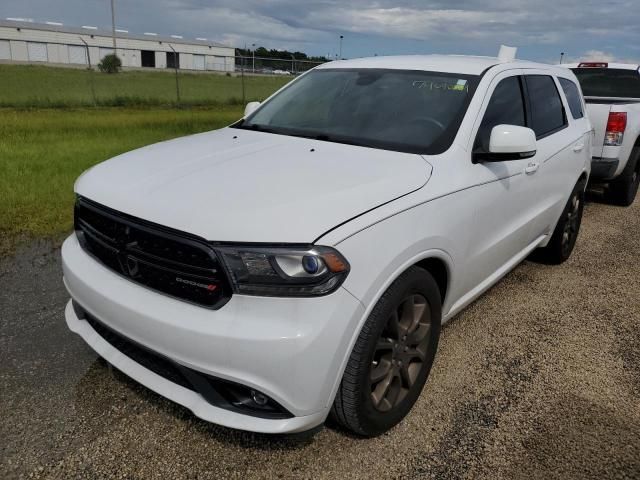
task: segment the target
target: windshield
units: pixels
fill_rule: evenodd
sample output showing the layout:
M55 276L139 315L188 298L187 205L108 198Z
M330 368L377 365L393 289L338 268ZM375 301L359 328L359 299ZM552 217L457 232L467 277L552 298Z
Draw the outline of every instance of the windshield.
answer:
M596 97L640 98L640 73L636 70L601 68L578 68L572 69L580 83L585 96Z
M375 69L318 69L304 75L266 103L257 111L235 127L269 132L413 153L433 154L442 153L449 148L456 134L477 84L478 76L418 71Z

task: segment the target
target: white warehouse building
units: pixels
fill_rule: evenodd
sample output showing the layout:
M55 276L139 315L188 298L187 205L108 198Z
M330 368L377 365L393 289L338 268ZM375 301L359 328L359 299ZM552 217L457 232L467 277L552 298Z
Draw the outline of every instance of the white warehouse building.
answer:
M69 27L54 22L40 23L9 19L0 21L0 61L25 62L33 63L38 62L65 65L96 65L104 56L113 52L112 32L91 26ZM202 39L190 40L177 36L163 37L151 32L139 35L122 30L116 30L116 52L120 58L124 67L147 68L178 68L186 70L203 70L230 72L235 70L234 48Z

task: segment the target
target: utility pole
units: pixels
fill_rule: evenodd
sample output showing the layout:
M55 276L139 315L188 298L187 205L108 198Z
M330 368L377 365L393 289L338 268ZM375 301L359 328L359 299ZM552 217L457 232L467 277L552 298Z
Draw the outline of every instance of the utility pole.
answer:
M252 63L252 71L254 75L255 73L255 49L256 45L254 42L252 45L253 60Z
M89 72L89 79L91 92L94 105L95 106L97 102L96 99L95 88L94 84L93 71L91 64L90 54L89 50L89 46L87 42L81 37L78 38L83 42L85 46L88 64Z
M114 55L116 54L116 37L115 16L115 5L114 7L115 0L111 0L111 7L112 27L112 36Z
M180 104L180 92L179 88L178 69L178 55L176 51L172 45L168 44L174 54L174 67L175 71L176 89L178 107Z
M245 62L244 52L246 52L246 47L245 45L245 50L243 51L243 55L240 57L241 61L241 75L242 95L242 103L245 107L246 105L245 84L244 71L244 60Z
M339 59L342 60L342 45L344 36L342 35L340 35L339 39Z

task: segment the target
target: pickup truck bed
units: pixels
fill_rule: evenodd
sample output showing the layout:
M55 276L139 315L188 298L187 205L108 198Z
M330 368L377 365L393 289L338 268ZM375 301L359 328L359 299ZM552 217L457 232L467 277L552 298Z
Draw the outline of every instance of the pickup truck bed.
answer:
M592 178L602 180L610 180L616 178L622 173L635 145L640 132L634 130L629 124L629 119L637 119L640 129L640 99L631 102L627 100L594 98L586 96L587 112L594 129L593 146ZM628 141L623 140L620 146L605 145L605 139L608 121L611 113L627 113L627 131L623 132L625 137L629 137ZM635 132L635 139L632 138Z

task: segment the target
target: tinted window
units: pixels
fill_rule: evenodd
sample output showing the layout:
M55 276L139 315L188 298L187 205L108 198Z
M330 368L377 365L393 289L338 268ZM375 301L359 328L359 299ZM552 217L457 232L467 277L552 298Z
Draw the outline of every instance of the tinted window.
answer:
M430 154L441 153L449 148L462 121L477 82L477 76L436 72L375 69L317 69L293 82L236 127L287 135L315 138L321 140L346 143L400 151Z
M488 152L491 132L496 125L505 124L520 126L526 126L526 120L521 87L519 77L510 77L501 81L494 90L481 124L479 128L474 147L474 151L483 152Z
M573 118L576 119L583 118L584 114L583 110L583 106L581 96L577 85L573 82L567 79L563 78L559 78L560 83L562 87L568 102Z
M538 138L542 137L562 128L565 124L564 110L561 98L552 77L541 75L527 75L526 80L531 110L531 123L530 127L534 130Z
M636 70L632 70L601 68L577 68L572 70L576 75L580 83L585 96L604 97L640 98L640 73Z

